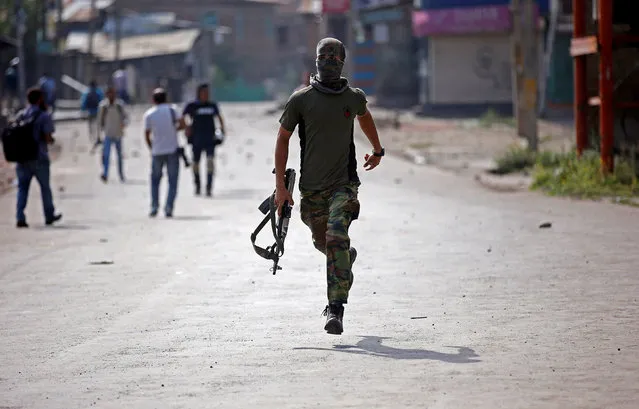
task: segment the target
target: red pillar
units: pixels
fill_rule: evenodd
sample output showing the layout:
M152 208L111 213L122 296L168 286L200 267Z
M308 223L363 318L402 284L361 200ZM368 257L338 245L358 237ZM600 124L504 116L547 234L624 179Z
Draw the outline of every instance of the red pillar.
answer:
M586 73L586 56L575 56L574 60L574 111L577 154L580 156L588 144L587 131L587 113L588 103ZM573 38L583 38L586 34L586 0L573 0Z
M613 58L612 45L613 41L612 20L612 1L604 1L598 0L598 12L599 62L600 125L601 145L601 157L603 169L605 171L611 172L614 167L613 149L614 129L613 90L613 83L612 66Z

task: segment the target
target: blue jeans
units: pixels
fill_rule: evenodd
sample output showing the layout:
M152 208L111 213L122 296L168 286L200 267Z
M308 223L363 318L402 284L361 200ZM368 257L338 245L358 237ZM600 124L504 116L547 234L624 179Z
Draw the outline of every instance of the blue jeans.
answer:
M163 169L166 165L169 186L165 208L165 213L172 213L174 206L175 199L177 195L177 189L179 173L179 154L177 151L173 153L161 155L154 155L152 159L151 184L151 210L157 212L159 205L159 187L163 174Z
M103 176L108 179L108 175L110 160L111 146L114 145L116 150L118 165L119 176L122 181L124 180L123 166L122 149L122 140L119 138L113 138L106 136L104 141L103 148Z
M18 181L17 202L17 209L16 216L18 222L26 222L26 217L24 211L26 209L30 185L32 178L35 177L39 184L41 192L45 221L53 220L55 211L52 194L50 186L50 163L48 159L41 159L16 165L16 172Z

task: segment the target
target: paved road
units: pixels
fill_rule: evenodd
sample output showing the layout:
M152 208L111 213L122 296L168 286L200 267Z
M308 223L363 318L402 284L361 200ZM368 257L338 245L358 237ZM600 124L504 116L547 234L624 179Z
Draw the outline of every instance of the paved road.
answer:
M182 173L175 220L148 220L148 155L142 147L140 127L134 125L127 136L127 172L131 183L103 185L98 178L98 157L88 155L83 124L59 125L64 152L54 170L55 199L65 221L56 228L43 228L37 188L33 189L28 216L33 228L27 231L14 230L12 194L0 198L0 408L89 408L461 408L637 408L639 392L639 254L636 250L639 211L632 208L545 198L531 193L505 195L484 191L471 182L428 168L420 168L389 156L375 173L362 173L362 214L351 230L359 254L350 304L346 308L344 335L324 334L325 279L322 258L312 248L308 232L299 220L298 206L291 226L283 271L272 277L268 263L253 253L248 236L262 216L255 207L272 190L271 166L276 117L254 116L264 106L227 105L230 137L220 154L216 199L193 198L188 172ZM552 229L537 228L544 221L552 221Z

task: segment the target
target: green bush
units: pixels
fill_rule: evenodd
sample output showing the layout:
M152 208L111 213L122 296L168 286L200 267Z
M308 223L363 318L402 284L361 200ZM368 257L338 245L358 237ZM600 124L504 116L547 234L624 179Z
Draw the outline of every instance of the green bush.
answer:
M505 154L495 160L497 165L496 169L493 170L492 173L502 175L522 171L531 168L535 165L536 156L535 153L527 149L519 147L511 147Z
M622 197L630 198L639 194L639 188L634 171L630 165L625 160L619 160L615 167L615 171L609 175L604 175L601 171L600 157L596 151L586 151L579 159L575 152L564 154L551 154L545 153L539 156L536 162L533 175L534 180L531 188L535 190L541 190L551 195L568 196L583 198Z

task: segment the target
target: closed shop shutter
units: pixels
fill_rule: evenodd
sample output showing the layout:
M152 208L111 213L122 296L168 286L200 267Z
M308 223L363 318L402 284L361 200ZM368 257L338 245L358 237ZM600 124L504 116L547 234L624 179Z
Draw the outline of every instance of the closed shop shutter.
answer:
M430 81L431 102L435 104L470 104L493 103L512 103L511 43L508 35L502 33L467 36L453 36L431 37L429 41L429 51L431 76Z

